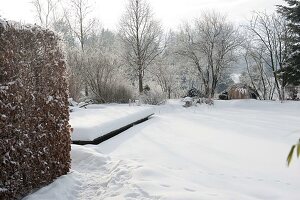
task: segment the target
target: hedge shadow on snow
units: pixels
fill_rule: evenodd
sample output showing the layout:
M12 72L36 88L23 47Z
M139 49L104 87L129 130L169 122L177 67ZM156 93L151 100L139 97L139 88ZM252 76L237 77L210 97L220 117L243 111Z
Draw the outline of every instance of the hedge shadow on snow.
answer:
M66 76L66 63L60 45L60 39L54 32L34 26L24 26L10 22L5 22L0 19L0 199L19 199L38 188L50 183L56 178L67 173L70 167L70 155L71 145L69 126L68 100Z

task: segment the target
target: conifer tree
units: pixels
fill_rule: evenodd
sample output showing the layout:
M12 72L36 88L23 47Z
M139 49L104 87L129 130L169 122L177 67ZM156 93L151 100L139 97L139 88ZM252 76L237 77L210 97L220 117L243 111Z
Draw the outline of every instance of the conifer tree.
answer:
M290 55L288 60L287 61L286 66L287 67L282 70L278 71L278 75L283 78L284 76L286 79L288 84L296 86L296 85L300 85L300 1L298 0L285 0L288 5L287 6L279 5L278 8L278 12L284 16L289 23L290 33L289 39L291 40L291 45L289 48L289 53Z

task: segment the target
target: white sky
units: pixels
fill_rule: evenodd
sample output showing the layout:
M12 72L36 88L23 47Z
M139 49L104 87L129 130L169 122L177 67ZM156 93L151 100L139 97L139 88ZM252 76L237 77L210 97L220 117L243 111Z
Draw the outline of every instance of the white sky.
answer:
M184 21L193 19L194 18L200 16L201 11L210 10L215 10L228 15L229 19L237 23L243 23L245 20L250 18L252 14L251 12L255 10L260 11L266 11L270 12L276 10L274 5L283 4L283 0L148 0L154 12L157 19L160 19L165 29L176 28ZM126 4L126 0L91 0L94 4L94 11L102 24L106 28L116 30L120 17L124 10ZM35 23L34 14L32 5L30 4L31 0L0 0L0 15L5 18L10 20L26 22L27 23Z

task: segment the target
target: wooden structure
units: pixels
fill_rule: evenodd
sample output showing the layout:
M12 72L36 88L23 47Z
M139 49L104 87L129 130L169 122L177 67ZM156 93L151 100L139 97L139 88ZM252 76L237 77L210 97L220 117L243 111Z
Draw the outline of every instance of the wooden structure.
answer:
M228 97L228 99L257 99L258 97L258 93L253 89L249 86L248 85L239 83L240 84L235 84L231 86L227 89Z

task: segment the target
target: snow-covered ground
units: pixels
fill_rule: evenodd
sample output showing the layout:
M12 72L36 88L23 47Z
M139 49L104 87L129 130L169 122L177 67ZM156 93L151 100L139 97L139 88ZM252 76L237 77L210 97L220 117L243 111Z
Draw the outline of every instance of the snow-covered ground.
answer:
M174 200L178 199L231 200L298 200L300 196L300 160L294 159L290 167L286 167L286 157L291 145L297 141L300 134L300 102L267 102L251 100L221 101L216 101L214 106L203 105L186 109L182 107L182 102L175 100L163 106L156 107L156 114L149 120L132 128L109 140L96 146L90 145L82 146L72 145L72 166L71 173L58 179L53 183L29 196L25 200L54 199L58 200L79 199L167 199Z

